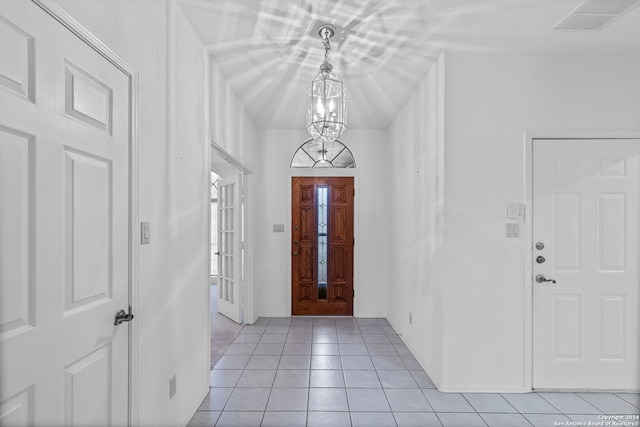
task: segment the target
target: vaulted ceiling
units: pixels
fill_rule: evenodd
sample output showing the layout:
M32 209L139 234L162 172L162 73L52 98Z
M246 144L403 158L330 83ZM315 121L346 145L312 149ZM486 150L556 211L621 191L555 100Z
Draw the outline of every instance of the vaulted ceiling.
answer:
M589 0L578 20L589 25L603 21L610 21L600 30L552 30L556 25L582 5L585 0L177 0L180 6L213 59L259 128L305 128L305 89L317 73L325 52L317 28L324 23L336 25L337 33L331 40L330 62L348 89L349 128L387 128L438 56L445 51L597 51L632 50L640 54L640 7L636 7L640 0Z

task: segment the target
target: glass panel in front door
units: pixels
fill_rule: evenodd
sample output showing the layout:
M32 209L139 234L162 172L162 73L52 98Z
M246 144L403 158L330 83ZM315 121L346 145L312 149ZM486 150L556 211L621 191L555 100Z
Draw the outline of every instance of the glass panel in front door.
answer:
M317 229L318 255L318 300L327 300L327 289L328 245L328 213L328 186L319 186L317 189L317 216L318 220Z

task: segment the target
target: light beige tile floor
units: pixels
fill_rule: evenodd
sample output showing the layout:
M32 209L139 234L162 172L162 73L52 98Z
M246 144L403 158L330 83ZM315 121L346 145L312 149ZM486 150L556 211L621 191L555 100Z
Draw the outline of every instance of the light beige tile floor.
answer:
M218 304L217 284L212 281L210 288L211 312L211 320L210 324L211 330L211 346L210 365L212 369L228 349L243 328L243 326L234 322L223 315L218 313L217 302Z
M470 426L523 426L598 425L604 415L640 415L640 393L532 393L526 394L440 393L386 319L371 319L308 317L289 318L261 318L253 325L245 326L211 371L211 390L188 426L275 426L282 427L309 426L382 426L386 427L423 426L465 427ZM638 418L626 421L640 425Z

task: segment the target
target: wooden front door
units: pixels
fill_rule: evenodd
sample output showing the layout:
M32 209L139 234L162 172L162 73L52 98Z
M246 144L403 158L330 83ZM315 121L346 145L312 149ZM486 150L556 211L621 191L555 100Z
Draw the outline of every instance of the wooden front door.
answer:
M353 306L354 182L353 177L292 177L292 315L353 315Z

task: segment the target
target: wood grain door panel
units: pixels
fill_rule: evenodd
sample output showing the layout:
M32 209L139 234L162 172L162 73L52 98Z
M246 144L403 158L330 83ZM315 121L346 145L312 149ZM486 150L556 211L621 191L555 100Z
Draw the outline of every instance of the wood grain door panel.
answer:
M293 177L292 185L292 315L353 315L353 285L354 205L354 181L352 177ZM319 248L318 217L318 188L327 188L328 193L327 220L327 256L326 293L319 289Z

